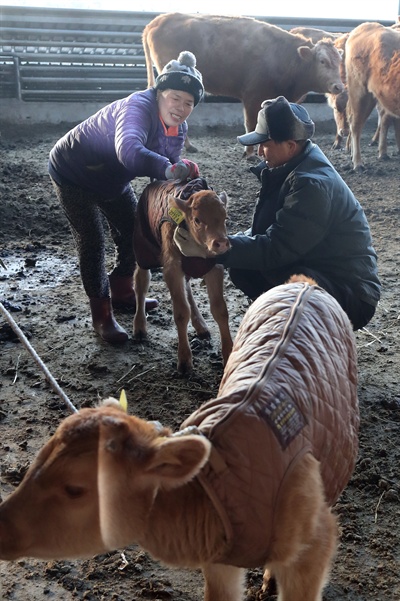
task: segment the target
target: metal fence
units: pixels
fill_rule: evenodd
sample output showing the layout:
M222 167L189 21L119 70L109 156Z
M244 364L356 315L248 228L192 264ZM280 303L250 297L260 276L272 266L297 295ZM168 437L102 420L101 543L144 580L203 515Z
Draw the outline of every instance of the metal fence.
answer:
M0 11L0 98L14 98L25 101L66 102L111 101L147 87L147 77L142 42L142 30L159 13L100 11L93 10L16 7L1 6ZM315 27L334 32L343 32L351 30L362 21L319 19L301 19L258 17L257 18L289 30L294 27L301 26ZM226 98L207 96L206 101L226 101ZM314 100L324 100L323 96L317 94Z

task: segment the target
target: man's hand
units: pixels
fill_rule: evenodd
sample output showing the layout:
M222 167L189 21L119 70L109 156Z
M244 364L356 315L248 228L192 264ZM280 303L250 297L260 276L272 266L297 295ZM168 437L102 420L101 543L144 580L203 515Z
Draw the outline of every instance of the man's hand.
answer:
M195 257L208 258L209 256L206 251L206 249L198 244L191 236L189 232L185 229L181 227L176 227L174 234L174 241L176 245L182 254L187 257Z
M167 180L179 180L184 181L188 179L193 179L199 177L199 170L197 164L187 159L182 159L176 163L167 167L165 172L165 176Z

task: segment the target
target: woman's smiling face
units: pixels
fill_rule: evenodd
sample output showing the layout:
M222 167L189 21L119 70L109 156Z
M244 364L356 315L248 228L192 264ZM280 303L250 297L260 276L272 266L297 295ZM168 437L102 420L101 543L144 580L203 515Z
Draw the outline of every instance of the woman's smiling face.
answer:
M168 89L167 90L159 91L157 97L160 115L163 121L168 127L181 125L186 120L191 113L194 107L194 97L187 92L178 90Z

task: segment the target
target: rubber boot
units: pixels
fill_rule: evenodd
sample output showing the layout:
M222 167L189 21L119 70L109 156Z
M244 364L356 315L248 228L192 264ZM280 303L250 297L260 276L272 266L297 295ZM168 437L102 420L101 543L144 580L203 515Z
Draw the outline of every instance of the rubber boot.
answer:
M97 334L105 341L112 344L121 344L128 340L128 334L117 322L114 317L110 298L89 298L91 311L93 327Z
M136 299L133 284L133 276L121 276L110 274L109 279L112 303L113 308L122 310L136 312ZM153 298L145 298L145 310L148 312L158 307L158 301Z

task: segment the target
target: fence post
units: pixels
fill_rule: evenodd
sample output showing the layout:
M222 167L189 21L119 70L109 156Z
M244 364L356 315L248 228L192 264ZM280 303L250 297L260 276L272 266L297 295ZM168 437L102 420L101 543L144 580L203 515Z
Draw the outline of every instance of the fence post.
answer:
M18 100L22 100L21 82L20 75L20 58L15 56L14 55L13 59L15 75L16 89L17 98Z

